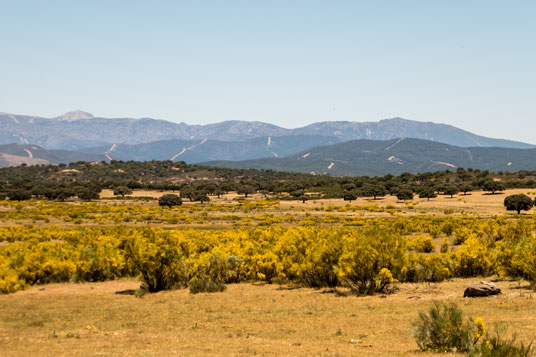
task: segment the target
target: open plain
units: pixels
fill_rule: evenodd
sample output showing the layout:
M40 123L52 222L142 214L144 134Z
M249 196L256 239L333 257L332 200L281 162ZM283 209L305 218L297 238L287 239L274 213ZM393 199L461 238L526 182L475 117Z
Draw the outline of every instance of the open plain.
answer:
M0 354L10 356L47 355L224 355L362 356L421 355L412 336L412 322L436 300L455 302L472 318L482 317L489 328L496 325L507 328L507 337L516 334L518 340L529 342L536 336L536 315L532 314L536 297L529 282L500 273L500 269L491 265L486 274L470 273L471 277L461 278L454 270L440 281L400 282L393 293L381 293L370 296L353 296L347 288L309 288L292 280L263 278L258 271L240 283L229 283L223 292L192 294L186 288L137 296L117 293L138 289L141 281L134 276L116 277L109 281L29 283L23 290L0 296ZM362 198L351 202L335 199L310 200L304 203L256 194L244 199L234 193L212 198L210 203L187 202L172 209L158 207L156 199L166 192L136 191L125 199L114 198L111 192L104 190L98 202L3 201L0 205L1 249L8 249L18 244L23 247L63 241L62 234L80 234L89 228L101 229L104 236L115 229L142 229L149 227L171 231L212 232L208 239L215 239L224 232L279 229L353 230L374 221L387 227L398 222L412 226L402 229L402 236L410 240L417 236L429 236L433 243L432 251L420 255L456 254L465 244L456 241L466 227L481 227L470 232L477 239L492 239L477 235L487 231L486 225L498 231L506 225L524 225L533 235L534 219L530 212L518 216L504 210L503 197L516 193L535 195L530 190L518 189L494 195L477 192L468 195L440 196L429 201L417 198L404 202L388 197L376 200ZM504 291L500 295L476 299L463 298L463 290L469 283L483 279L495 281ZM440 246L446 240L450 253L440 253ZM436 233L429 233L434 224L439 225ZM428 228L412 227L415 221ZM444 228L454 221L453 229Z

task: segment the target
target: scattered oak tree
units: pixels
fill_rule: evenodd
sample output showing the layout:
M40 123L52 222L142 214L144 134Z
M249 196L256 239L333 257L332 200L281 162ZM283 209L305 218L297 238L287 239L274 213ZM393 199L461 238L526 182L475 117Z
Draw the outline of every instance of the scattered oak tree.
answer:
M100 194L100 187L99 189L92 187L85 187L87 188L82 188L77 191L77 195L79 199L84 201L88 201L88 202L94 199L99 199L100 197L99 192Z
M482 189L485 191L492 192L490 193L494 194L498 191L503 191L507 188L505 186L502 182L491 180L493 179L485 180L482 184Z
M31 191L23 189L13 189L8 191L6 195L10 200L15 201L20 201L29 200L32 196L32 195Z
M527 211L531 209L534 205L533 200L529 196L522 194L514 194L516 195L511 195L505 198L504 203L506 210L511 211L517 211L517 214L521 214L521 210Z
M124 186L119 186L114 188L113 193L116 196L120 196L124 198L126 196L124 195L128 195L132 194L133 190L128 187Z
M430 198L436 198L437 196L434 189L430 187L431 188L426 188L422 190L419 194L419 198L426 198L429 202Z
M358 197L358 195L353 191L348 191L344 193L343 198L346 201L350 201L350 202L357 199Z
M174 206L178 206L182 204L182 201L180 197L174 194L165 194L158 199L159 206L163 206L168 207L170 208Z
M384 186L379 184L374 185L370 185L368 184L363 186L361 189L362 196L367 197L372 197L376 201L377 197L381 197L385 196L386 192L386 190Z
M396 194L397 199L403 201L409 200L413 199L413 193L411 189L407 188L401 188Z
M453 197L453 196L459 193L459 190L457 186L453 185L448 185L444 188L443 192L445 195L449 195L452 199Z
M465 195L469 194L467 193L473 191L473 187L472 186L468 184L465 184L460 187L460 191L463 192L464 196Z
M238 187L236 192L240 195L243 194L246 199L250 193L251 194L252 194L256 192L255 188L254 187L250 185L244 184L245 185L241 185Z

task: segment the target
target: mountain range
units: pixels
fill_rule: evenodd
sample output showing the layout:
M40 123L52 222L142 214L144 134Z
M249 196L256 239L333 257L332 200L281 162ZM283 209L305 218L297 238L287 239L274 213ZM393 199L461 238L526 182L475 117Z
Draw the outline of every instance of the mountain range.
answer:
M41 165L58 164L63 163L67 164L71 162L84 161L105 161L107 160L105 156L100 154L91 154L67 150L47 150L37 145L21 144L6 144L4 145L0 145L0 167L17 166L24 164L29 165Z
M215 161L203 163L207 165L230 168L247 168L334 175L339 176L354 175L381 176L388 173L393 174L430 172L444 170L454 171L459 167L494 171L505 171L536 170L536 149L499 148L495 147L487 148L480 147L464 148L426 140L406 138L385 141L365 140L356 140L325 146L318 147L283 158L269 158L241 161Z
M203 125L191 125L147 118L138 119L122 118L113 119L97 118L87 112L75 111L53 118L46 118L5 113L0 113L0 144L16 143L38 145L47 149L80 150L93 147L108 146L115 144L139 144L167 140L214 140L227 142L274 136L311 136L334 137L337 142L360 139L377 140L388 140L396 138L416 138L440 142L461 147L499 147L530 148L535 146L521 142L483 137L449 125L414 121L399 118L387 119L376 122L327 121L315 123L301 128L288 129L261 122L233 121L225 121L220 123Z
M209 139L193 140L184 140L178 139L158 141L142 144L114 144L106 146L82 149L85 153L104 154L108 159L146 161L153 160L161 160L184 161L188 163L196 163L214 160L244 160L269 157L284 157L309 148L321 145L328 145L341 142L337 137L317 136L297 136L274 136L232 141L222 141Z
M192 125L148 118L137 119L125 118L100 118L83 111L75 111L53 118L0 113L0 166L27 164L62 163L81 161L135 160L139 161L162 160L184 161L188 163L207 163L228 167L246 167L340 175L351 174L376 174L429 171L458 167L469 167L496 170L528 169L533 167L531 159L533 145L515 141L484 137L449 125L414 121L400 118L386 119L375 122L325 121L294 129L289 129L262 122L230 121L204 125ZM391 154L384 158L383 150L396 142ZM505 158L502 162L488 159L494 155Z

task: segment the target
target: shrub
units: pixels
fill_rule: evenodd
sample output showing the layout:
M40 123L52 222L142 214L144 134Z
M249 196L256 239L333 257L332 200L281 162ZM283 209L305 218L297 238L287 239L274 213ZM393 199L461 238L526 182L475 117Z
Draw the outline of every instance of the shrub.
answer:
M333 288L337 286L339 282L335 271L342 249L341 239L342 233L335 231L331 231L326 234L320 233L311 241L315 244L309 244L304 255L304 262L300 266L298 274L299 281L305 286L315 288L328 287Z
M226 256L222 253L215 251L201 253L197 259L191 259L188 264L191 277L195 277L205 280L210 280L215 282L230 283L238 283L246 280L246 272L244 262L240 256Z
M486 339L482 342L477 355L480 357L527 357L533 355L532 350L532 341L526 346L522 341L518 346L515 335L510 339L504 338L504 333L497 332L492 336L486 336Z
M408 239L407 244L408 249L411 250L424 253L430 253L434 251L435 249L435 245L431 237L425 236L416 236L418 237L413 237Z
M158 201L159 206L163 206L168 207L170 208L174 206L178 206L182 204L182 201L180 197L174 194L166 194L162 196L161 196Z
M504 275L516 278L524 278L531 282L534 288L536 284L536 242L533 238L525 237L517 242L500 242L497 253L496 261L497 269Z
M187 285L187 277L186 266L184 262L184 254L177 239L168 232L149 230L145 230L142 235L134 235L123 240L122 245L127 261L140 273L145 286L149 292L155 292L183 287Z
M399 279L408 282L440 282L451 277L451 271L447 257L443 255L437 255L419 254L413 253L408 256L407 262L401 271Z
M447 237L446 236L443 240L440 250L441 253L447 253L449 248L449 242Z
M348 237L338 264L338 275L341 282L345 285L349 287L354 294L365 295L381 292L389 292L394 290L394 284L396 281L392 275L392 271L399 271L403 265L404 257L406 250L404 239L394 232L386 227L371 227L355 235Z
M0 293L2 294L11 293L16 291L25 289L27 286L25 282L21 280L16 272L11 269L7 267L0 267Z
M493 262L494 260L493 251L479 240L475 238L469 238L460 248L457 252L453 253L451 257L454 265L454 272L457 277L489 276L493 271Z
M419 320L413 323L414 331L414 337L419 348L423 351L446 352L467 352L471 353L476 351L475 345L479 339L485 332L485 328L482 320L477 318L474 322L469 319L464 319L463 314L456 304L434 301L427 314L423 311L419 315Z

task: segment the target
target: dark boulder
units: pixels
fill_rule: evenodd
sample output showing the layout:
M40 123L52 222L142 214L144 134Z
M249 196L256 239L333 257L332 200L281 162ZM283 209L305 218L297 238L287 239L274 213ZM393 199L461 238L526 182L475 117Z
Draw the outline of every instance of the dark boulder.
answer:
M465 289L464 293L464 297L481 297L499 294L501 293L501 289L497 285L493 283L484 281L479 281L481 282L476 282L471 284Z

